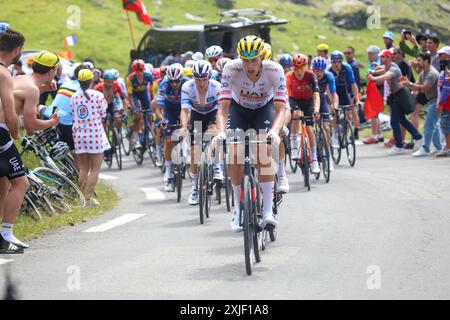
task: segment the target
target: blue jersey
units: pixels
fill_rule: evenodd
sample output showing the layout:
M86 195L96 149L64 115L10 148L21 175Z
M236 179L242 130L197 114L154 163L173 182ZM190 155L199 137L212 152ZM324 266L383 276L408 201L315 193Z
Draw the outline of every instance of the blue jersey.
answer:
M368 63L369 65L368 70L370 71L374 71L376 67L372 64L373 63L369 61ZM377 60L373 61L375 62L379 65L381 65L381 60L378 56Z
M135 73L134 72L130 74L127 78L126 82L128 94L139 93L147 91L148 93L149 88L153 83L153 77L151 73L146 70L143 74L143 82L141 83L139 82Z
M353 72L352 68L347 62L343 62L341 70L338 72L334 71L331 67L327 70L332 73L335 79L336 91L339 97L339 105L348 105L351 103L350 100L352 93L349 89L352 85L356 83Z
M336 88L334 75L330 72L329 71L325 71L325 73L321 80L320 79L318 83L321 97L322 96L325 96L327 87L328 87L331 94L336 93Z
M170 82L166 76L159 85L157 99L157 104L163 106L174 106L181 107L181 88L184 83L190 80L188 77L183 77L177 89L175 90L170 83Z

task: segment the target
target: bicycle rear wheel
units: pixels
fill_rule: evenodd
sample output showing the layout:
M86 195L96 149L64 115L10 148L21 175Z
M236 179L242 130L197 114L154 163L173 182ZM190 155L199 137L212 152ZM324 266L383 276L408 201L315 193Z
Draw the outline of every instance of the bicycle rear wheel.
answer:
M322 148L321 155L322 168L324 175L324 176L326 183L328 183L330 179L331 174L330 167L330 160L331 162L330 155L330 148L328 140L326 133L322 129L321 136L322 145L321 148Z
M123 149L126 156L130 155L131 149L131 135L132 131L130 127L126 124L128 123L124 123L122 126L121 131L122 131L121 135L122 137L121 141L122 149Z
M43 167L39 167L32 171L44 183L48 186L54 189L62 199L72 207L83 208L86 204L86 200L83 194L79 188L71 181L66 177L60 173L48 168Z
M241 211L240 211L243 216L243 223L244 245L245 267L248 275L252 275L252 260L251 258L254 244L253 239L253 233L251 219L253 212L252 211L251 182L249 176L245 176L242 185L244 195L243 200L241 204Z
M42 220L42 215L38 207L33 201L29 191L28 190L24 197L24 200L21 207L21 212L28 215L32 217L35 221Z
M346 123L346 128L345 133L346 145L345 143L347 156L350 165L352 168L355 164L356 160L356 153L355 140L353 127L351 125L349 120L347 118Z
M206 218L210 218L211 202L211 197L214 191L214 184L213 180L214 174L214 170L212 165L207 165L206 167L207 172L206 179L206 187L205 208L205 214Z
M177 195L177 202L180 202L181 198L182 186L182 166L181 164L177 164L176 166L175 164L176 170L176 177Z
M303 137L302 142L302 160L303 162L302 167L304 182L304 186L307 187L308 191L310 191L310 163L309 165L310 159L308 150L308 146L306 141Z
M113 131L113 138L115 146L115 151L114 149L116 161L118 166L119 170L122 170L122 155L121 148L122 146L120 140L119 132L117 128L114 128Z
M338 128L336 131L337 132L337 139L339 146L338 148L331 146L330 150L331 152L332 159L335 164L339 164L339 163L341 159L341 147L342 149L341 140L342 142L341 134L341 130L340 125L339 123ZM332 135L335 135L336 133L332 132ZM334 131L335 131L335 130L331 130Z
M202 163L200 167L199 174L199 211L200 223L202 224L204 223L205 209L206 208L205 203L207 195L206 178L206 164Z

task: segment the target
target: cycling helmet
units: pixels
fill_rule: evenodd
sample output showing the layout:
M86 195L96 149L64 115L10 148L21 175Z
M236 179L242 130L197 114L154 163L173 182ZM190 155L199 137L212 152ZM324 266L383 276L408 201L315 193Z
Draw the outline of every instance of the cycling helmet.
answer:
M192 68L195 63L195 61L193 60L187 60L185 63L185 67L189 67Z
M154 68L151 73L152 73L152 75L154 79L158 79L162 77L161 72L161 68Z
M216 45L215 45L208 47L205 53L205 55L206 59L218 57L222 55L223 55L223 50L220 46Z
M336 50L332 52L330 57L331 61L343 61L344 57L342 52L337 50Z
M287 54L282 54L279 59L279 63L283 66L288 66L289 68L292 64L292 59L291 55Z
M145 65L144 61L140 59L135 59L132 64L132 69L133 67L134 72L143 71L145 70Z
M270 44L269 43L265 43L264 46L264 60L270 60L272 57L272 48Z
M105 71L103 77L104 79L115 80L117 79L116 74L113 70L109 69L108 69L106 70Z
M92 63L88 61L87 61L83 63L84 66L89 69L92 70L94 69L94 67L93 63Z
M78 80L82 82L90 80L94 78L94 76L93 72L89 69L83 69L79 71L78 76Z
M145 63L145 69L150 72L152 71L154 67L153 66L151 63Z
M204 55L200 52L197 52L192 55L192 59L195 61L202 60L204 59Z
M249 35L239 40L237 47L237 52L240 58L243 59L248 60L252 60L260 56L260 55L264 53L264 40L254 35Z
M60 61L58 56L54 53L47 51L42 51L34 55L33 63L36 63L43 66L47 67L52 68L56 67L59 63Z
M112 73L113 71L114 74L116 79L118 79L120 75L120 72L116 69L110 69Z
M317 57L312 60L312 69L315 70L325 70L327 67L327 62L325 58L321 57Z
M175 63L171 65L170 65L167 70L167 76L170 81L175 81L180 80L182 79L184 70L183 67L180 63Z
M160 68L161 76L164 77L166 75L168 67L166 66L161 66Z
M367 49L367 53L370 53L378 55L380 52L380 48L378 46L374 45L370 45Z
M231 61L231 59L225 57L220 59L217 62L216 66L216 70L220 73L222 73L223 69L227 62Z
M294 54L292 57L292 66L294 66L296 68L300 68L308 65L308 58L306 55L302 54Z
M195 79L203 79L207 78L211 76L212 68L211 64L207 61L203 60L201 61L197 61L194 65L192 71L193 71L193 75Z
M65 158L69 152L70 150L69 146L65 142L59 141L51 148L50 153L51 158L55 160L61 160Z
M327 51L329 50L329 46L327 44L323 43L321 44L319 44L316 49L319 51Z

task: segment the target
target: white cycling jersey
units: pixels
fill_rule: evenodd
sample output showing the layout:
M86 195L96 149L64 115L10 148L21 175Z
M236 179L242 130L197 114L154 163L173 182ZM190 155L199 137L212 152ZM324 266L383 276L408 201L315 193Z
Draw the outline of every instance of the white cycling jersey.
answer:
M199 93L195 84L195 80L193 79L184 83L181 89L181 109L190 109L202 114L206 114L211 112L217 110L219 102L219 94L221 86L221 83L215 80L210 79L204 103L200 102Z
M222 87L220 93L220 100L233 100L241 106L245 108L256 109L263 107L271 100L287 103L286 86L286 81L283 69L278 63L270 60L264 60L262 63L262 73L260 77L256 82L252 82L248 77L243 67L243 63L241 59L236 59L227 63L223 69L222 78Z

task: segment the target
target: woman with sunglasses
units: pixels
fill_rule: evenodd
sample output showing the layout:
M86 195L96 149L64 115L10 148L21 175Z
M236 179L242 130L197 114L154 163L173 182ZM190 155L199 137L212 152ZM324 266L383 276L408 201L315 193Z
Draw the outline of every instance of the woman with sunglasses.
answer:
M191 152L192 190L188 201L190 205L198 205L198 187L197 183L198 169L198 165L201 153L201 135L194 135L194 133L216 133L216 116L219 103L219 94L221 87L221 83L211 78L212 67L210 63L206 61L197 61L193 66L193 79L185 83L182 87L181 114L180 118L181 122L181 135L187 135L188 131L188 120L189 122L189 130L191 137ZM221 181L224 179L220 163L215 163L215 169L214 180Z
M159 86L158 93L156 100L157 107L156 112L157 117L162 120L167 120L166 123L168 124L163 133L165 146L164 153L166 164L166 169L164 179L165 183L165 191L174 193L175 189L174 185L173 164L171 155L172 151L172 134L175 129L175 125L179 123L181 108L181 89L184 83L190 80L190 79L184 76L184 69L182 65L178 63L174 63L167 68L166 76Z

